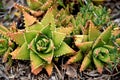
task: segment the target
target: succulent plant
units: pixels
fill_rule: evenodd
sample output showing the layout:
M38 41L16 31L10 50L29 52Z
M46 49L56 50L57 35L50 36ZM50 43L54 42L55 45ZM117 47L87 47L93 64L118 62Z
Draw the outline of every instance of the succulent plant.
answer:
M4 55L3 56L2 62L7 62L8 56L9 58L9 53L13 51L15 47L15 45L13 41L11 40L10 39L7 34L10 32L11 32L13 31L8 29L2 25L0 25L0 56ZM12 28L12 27L11 26L11 28Z
M117 54L117 51L115 45L113 45L111 40L112 32L112 28L114 27L110 26L105 30L101 33L94 25L91 20L90 22L89 20L89 29L87 30L88 32L88 34L86 35L88 39L84 39L86 38L84 34L82 37L82 34L80 38L80 36L75 36L75 45L80 49L75 56L71 57L68 61L67 64L69 64L82 60L81 67L80 66L80 71L82 71L86 69L91 63L95 63L94 64L100 74L101 72L102 74L103 68L106 65L104 64L108 64L114 61L112 60L115 59L114 53L115 54ZM79 39L76 39L77 38Z
M109 17L110 12L109 8L108 10L104 7L100 6L102 5L96 6L91 3L86 4L88 5L84 5L80 8L80 12L78 12L76 17L75 18L74 20L73 18L73 23L75 27L73 33L76 34L80 34L82 30L81 31L81 27L85 27L87 21L90 20L94 23L97 28L101 29L103 25L108 23L110 20L110 15Z
M69 31L63 32L62 32L60 28L56 28L55 25L54 17L52 12L52 8L50 8L45 15L41 21L41 22L38 21L33 17L26 12L24 10L23 13L26 27L24 31L20 31L9 34L9 37L15 42L19 45L12 53L9 53L12 55L12 59L29 60L31 61L31 72L37 75L42 69L43 68L45 68L49 75L51 74L53 65L52 61L55 57L59 57L65 55L70 55L74 53L75 51L71 48L64 42L64 38L65 38ZM36 21L36 23L27 21L25 21L29 19L27 18L30 18L35 21ZM67 30L67 28L62 28L62 30ZM49 66L50 66L52 67L48 67Z
M30 62L31 68L31 72L36 75L41 72L44 67L50 77L51 74L55 58L59 59L59 57L64 56L72 55L66 64L71 64L76 62L81 61L80 71L84 71L87 67L93 63L97 69L99 73L102 73L103 69L106 64L110 64L115 62L114 61L116 57L115 55L120 51L120 31L119 27L115 28L112 26L105 27L105 30L103 30L102 26L108 22L110 20L109 15L109 11L108 11L104 8L100 6L94 6L93 4L89 3L86 5L82 5L82 0L76 1L80 3L82 7L76 16L71 15L70 8L72 12L73 6L76 2L74 0L73 3L68 3L67 7L64 5L62 0L27 0L28 7L15 3L14 6L20 11L21 11L24 18L24 29L16 29L16 25L14 25L8 29L1 25L0 26L0 55L4 55L3 58L3 62L7 62L8 55L10 55L12 59L25 60L31 61ZM71 44L73 48L75 45L78 49L73 50L68 44L73 42L67 42L66 38L68 38L68 36L73 36L74 42L74 45ZM58 5L62 6L64 8L59 9L58 10Z
M38 9L42 10L46 10L51 6L54 1L55 0L27 0L27 3L30 8L34 10L40 10Z

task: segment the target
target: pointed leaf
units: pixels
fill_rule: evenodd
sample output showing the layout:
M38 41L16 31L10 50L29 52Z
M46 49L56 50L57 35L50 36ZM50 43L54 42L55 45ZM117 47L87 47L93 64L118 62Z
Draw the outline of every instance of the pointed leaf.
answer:
M69 64L77 62L82 60L83 59L83 55L80 50L75 54L77 55L72 56L67 62L67 64Z
M92 51L89 51L89 52L85 57L82 62L80 69L80 72L85 70L91 63L92 57Z
M30 51L30 55L31 65L31 72L35 74L36 75L41 71L43 66L45 62L37 55L32 51Z
M102 62L97 59L98 58L93 57L93 60L96 67L99 73L102 73L103 69L103 65L104 66Z
M24 36L25 34L25 40L26 40L28 44L36 37L37 33L36 31L29 31L25 32Z
M43 67L41 66L35 69L32 68L35 66L31 66L31 72L35 75L36 75L42 71Z
M48 38L52 38L52 34L51 25L46 25L48 26L43 26L45 27L41 30L42 34L46 35Z
M59 48L55 50L54 55L56 57L62 56L65 55L70 55L74 53L75 51L71 48L64 42L63 42Z
M34 30L40 32L44 27L40 22L36 22L38 23L34 24L31 26L27 28L25 29L29 31L30 31Z
M26 42L20 47L19 47L16 49L11 53L9 54L11 54L13 59L28 60L30 59L30 54L27 43Z
M83 52L84 52L88 50L92 47L93 41L89 41L91 42L86 42L78 43L74 44Z
M50 8L47 12L43 18L41 22L42 24L42 25L46 26L50 24L51 26L51 30L55 30L55 22L54 17L52 12L52 8Z
M109 40L111 36L112 26L110 26L102 33L101 34L96 40L94 43L92 48L99 47L99 46L103 46L105 43L106 45Z
M46 10L50 7L53 2L53 0L47 0L46 3L45 3L41 6L41 10Z
M54 31L53 34L52 41L53 39L54 45L56 49L60 47L66 35L66 34Z
M22 12L23 12L24 19L25 27L29 27L31 25L36 21L37 21L37 19L29 14L23 10Z
M20 46L25 42L24 36L24 32L16 32L14 33L8 33L8 36Z
M17 3L14 3L14 7L21 11L22 13L23 9L28 12L30 12L33 16L37 17L42 15L44 12L45 11L35 11L25 6L23 6Z
M51 76L53 69L53 64L51 63L52 64L47 64L45 67L46 70L49 76Z
M53 58L54 51L49 52L51 53L37 53L39 56L49 64L50 64Z
M4 54L2 60L3 63L7 62L10 51L10 48L8 48L6 52Z
M75 35L73 36L75 43L76 47L78 43L79 45L81 42L85 42L88 41L88 36L86 35Z
M57 32L64 33L67 35L69 35L73 30L73 26L74 25L70 24L66 27L61 27L56 29Z
M89 41L93 41L100 35L100 31L96 28L92 22L93 21L90 21L89 26L89 34L88 32Z

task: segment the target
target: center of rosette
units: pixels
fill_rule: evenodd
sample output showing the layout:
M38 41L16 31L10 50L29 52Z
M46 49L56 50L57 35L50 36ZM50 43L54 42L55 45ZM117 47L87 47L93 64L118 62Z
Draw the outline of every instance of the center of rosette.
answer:
M97 47L99 48L96 48L93 52L94 57L104 62L110 61L109 50L107 48L101 47Z
M39 36L36 42L36 48L38 52L47 53L52 51L53 49L53 41L45 36Z

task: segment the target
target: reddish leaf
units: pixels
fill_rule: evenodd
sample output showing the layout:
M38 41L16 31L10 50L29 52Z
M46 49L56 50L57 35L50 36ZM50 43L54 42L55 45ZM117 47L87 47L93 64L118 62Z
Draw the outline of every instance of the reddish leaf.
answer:
M51 63L52 64L47 64L45 67L46 70L49 76L52 74L53 68L53 64Z

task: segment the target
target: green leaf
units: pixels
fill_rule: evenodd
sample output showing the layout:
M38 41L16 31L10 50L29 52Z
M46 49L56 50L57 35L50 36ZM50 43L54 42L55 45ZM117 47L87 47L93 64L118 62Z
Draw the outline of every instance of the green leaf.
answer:
M45 27L39 22L36 23L31 26L26 28L26 30L30 31L34 30L39 32Z
M45 62L45 61L40 58L37 54L32 51L30 51L30 55L31 65L32 71L33 71L41 66L43 66Z
M37 53L39 57L40 57L44 60L49 64L50 64L53 58L54 50L52 50L52 51L48 53L43 53L45 52L41 53Z
M86 56L84 58L81 65L80 70L81 71L83 71L91 64L92 60L92 51L90 50Z
M53 50L48 53L43 52L45 51L41 52L36 51L36 45L35 47L36 42L35 44L35 39L33 39L30 44L29 48L36 54L38 55L36 56L38 56L42 59L49 63L51 63L53 57L54 51L55 50ZM54 48L53 47L53 49L54 49Z
M25 32L24 36L25 34L25 40L26 40L28 44L36 37L37 33L36 31L29 31Z
M75 51L71 48L64 42L63 42L59 48L55 50L54 55L56 57L62 56L65 55L70 55L74 53Z
M73 25L72 24L68 24L68 26L67 27L63 27L57 28L56 29L57 32L66 33L64 34L69 35L73 30Z
M70 58L67 62L67 64L69 64L77 62L82 60L83 59L83 55L81 51L80 50L76 53L77 54L71 57Z
M46 26L41 30L42 34L46 35L48 38L52 38L52 34L51 25L48 25Z
M66 34L54 31L53 30L53 35L52 39L54 43L54 45L56 49L60 47L62 42L63 42L64 38L65 38Z
M30 58L30 53L28 48L28 44L26 42L20 47L19 47L16 49L11 53L9 54L11 54L13 59L28 60L30 60L29 56Z
M51 30L55 30L55 25L56 27L54 17L52 12L52 8L50 8L45 15L41 21L42 25L46 26L50 24L51 26Z
M100 31L96 28L92 22L90 20L90 25L89 23L90 27L89 25L89 31L88 35L89 41L93 41L100 35Z
M99 73L102 73L104 64L99 60L97 58L93 57L93 60L96 67Z
M89 41L91 42L85 42L74 44L83 52L84 52L88 50L92 47L93 41Z
M42 10L46 10L52 5L53 1L54 0L46 0L46 2L42 5L40 9Z
M92 47L92 49L98 47L102 46L106 44L107 44L107 41L108 43L111 36L112 26L110 26L102 33L101 34L98 38L97 38Z
M13 33L8 33L9 37L15 41L19 46L23 46L22 45L25 41L24 36L24 32L17 32Z

